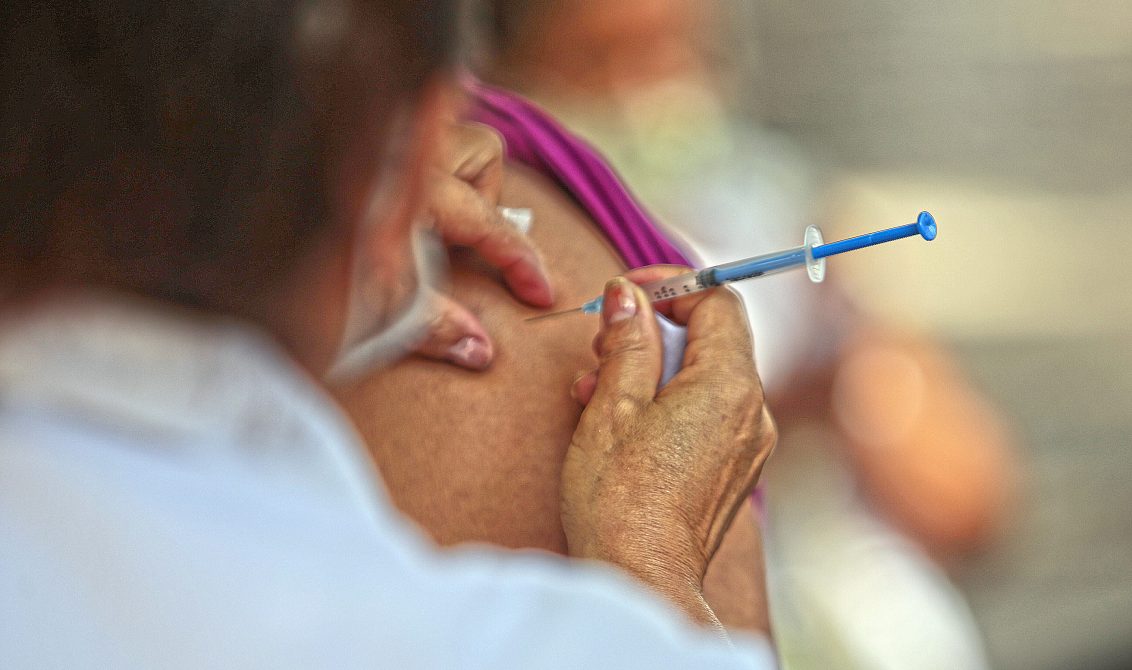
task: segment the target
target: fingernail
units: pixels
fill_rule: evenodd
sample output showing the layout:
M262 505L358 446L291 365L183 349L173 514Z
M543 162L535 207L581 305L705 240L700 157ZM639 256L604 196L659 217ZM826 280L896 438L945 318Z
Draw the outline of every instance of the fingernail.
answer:
M613 280L607 287L606 297L604 303L604 316L607 324L612 324L620 322L635 316L638 310L636 298L632 287L627 280Z
M472 336L467 336L462 338L448 350L448 359L460 365L473 369L484 369L490 364L492 357L491 349L487 342Z
M527 208L497 207L497 211L503 220L524 235L528 234L533 224L533 211Z

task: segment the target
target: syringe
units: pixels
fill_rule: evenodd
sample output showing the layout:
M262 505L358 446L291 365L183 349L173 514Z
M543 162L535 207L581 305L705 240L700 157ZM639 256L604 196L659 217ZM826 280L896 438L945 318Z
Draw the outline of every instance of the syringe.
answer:
M814 225L806 229L802 246L761 255L698 270L674 277L645 284L641 287L653 302L668 300L734 282L766 276L794 268L805 267L812 282L819 283L825 278L825 258L835 255L916 235L930 241L936 237L938 227L930 212L924 211L919 214L916 222L831 243L824 244L820 230ZM603 296L598 296L577 308L531 317L526 321L534 321L574 313L599 314L602 308Z

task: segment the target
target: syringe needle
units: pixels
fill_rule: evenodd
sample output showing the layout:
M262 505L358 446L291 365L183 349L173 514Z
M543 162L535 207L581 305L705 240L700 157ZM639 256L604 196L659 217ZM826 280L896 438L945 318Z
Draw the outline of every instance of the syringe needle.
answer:
M582 307L575 308L536 316L525 319L526 322L532 322L566 315L583 311Z

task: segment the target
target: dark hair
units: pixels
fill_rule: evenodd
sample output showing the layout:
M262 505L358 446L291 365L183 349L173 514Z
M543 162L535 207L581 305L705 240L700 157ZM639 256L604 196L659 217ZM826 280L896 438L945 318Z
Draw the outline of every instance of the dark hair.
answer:
M481 20L481 25L485 24L485 36L491 43L487 50L495 54L509 54L527 40L529 31L542 29L541 25L535 24L531 22L556 6L555 0L483 0L480 10L487 20Z
M387 124L396 102L412 100L435 71L448 63L454 17L444 0L3 0L0 15L0 297L18 297L53 284L89 284L114 287L195 306L226 310L240 296L267 290L333 222L328 176L360 124ZM341 22L363 26L362 39L342 40Z

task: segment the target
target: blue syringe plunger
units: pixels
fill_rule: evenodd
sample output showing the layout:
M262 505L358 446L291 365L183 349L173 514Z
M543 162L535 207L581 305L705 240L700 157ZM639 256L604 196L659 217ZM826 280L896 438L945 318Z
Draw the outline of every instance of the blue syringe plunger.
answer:
M928 211L923 211L918 215L917 222L814 247L811 251L812 255L815 259L822 258L912 236L919 235L928 241L935 239L937 232L937 227L933 216Z

